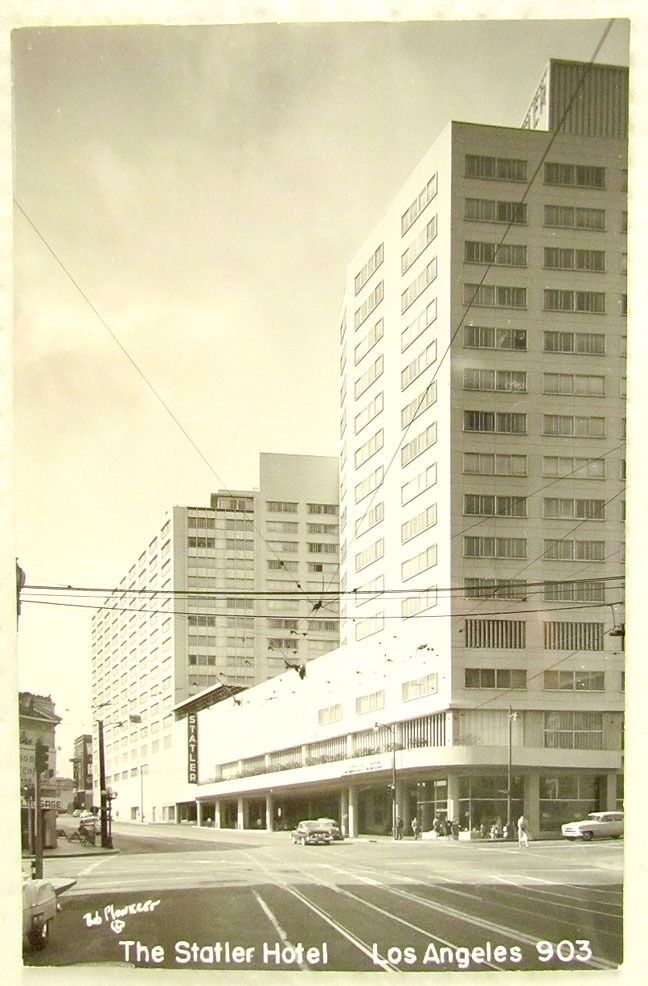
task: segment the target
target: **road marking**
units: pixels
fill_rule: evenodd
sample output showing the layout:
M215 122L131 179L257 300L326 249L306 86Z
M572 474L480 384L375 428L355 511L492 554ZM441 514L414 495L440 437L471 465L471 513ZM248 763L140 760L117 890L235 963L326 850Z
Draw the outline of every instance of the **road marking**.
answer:
M78 876L85 876L92 872L106 861L104 859L100 859L87 867L83 870L79 872Z
M276 931L284 945L294 949L294 947L290 941L285 931L279 923L275 915L265 901L256 890L253 890L254 896ZM303 962L298 960L298 965L301 971L305 972L309 971L307 967Z
M575 901L579 901L580 905L576 904L564 904L552 901L552 906L556 907L565 908L571 911L584 911L590 914L597 914L601 916L618 919L622 919L622 914L616 914L610 911L601 911L595 909L585 901L576 897L559 893L550 889L539 888L533 888L536 894L548 894L554 897L562 897L568 900ZM514 880L499 876L494 876L497 881L511 886L525 893L529 888L524 886L524 883L516 883ZM534 879L549 886L562 886L548 881L542 880L539 878L523 877L513 873L511 876L518 876L523 881L530 879ZM609 905L615 907L621 907L617 904Z

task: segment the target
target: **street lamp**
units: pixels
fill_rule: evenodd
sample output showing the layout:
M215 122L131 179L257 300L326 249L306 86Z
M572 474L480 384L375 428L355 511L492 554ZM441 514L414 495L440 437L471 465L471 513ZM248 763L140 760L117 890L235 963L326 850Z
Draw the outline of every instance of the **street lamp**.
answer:
M121 727L125 722L142 723L141 715L130 715L127 720L116 722L105 722L101 719L97 719L96 723L98 731L99 775L100 793L100 836L102 848L112 849L111 812L111 804L113 797L112 791L108 790L106 784L104 742L104 726L116 725Z
M391 736L392 760L392 780L391 784L392 806L392 834L394 839L396 839L397 833L396 790L396 723L383 723L376 721L374 725L374 731L377 732L382 728L386 728L390 730Z
M508 708L508 760L507 783L507 827L508 837L511 838L512 828L512 811L511 807L512 795L512 728L513 722L519 718L519 713L513 712L510 705Z

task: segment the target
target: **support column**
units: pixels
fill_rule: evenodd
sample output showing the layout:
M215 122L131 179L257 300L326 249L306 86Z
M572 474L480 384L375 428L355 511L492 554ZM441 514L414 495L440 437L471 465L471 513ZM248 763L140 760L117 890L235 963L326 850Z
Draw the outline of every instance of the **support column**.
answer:
M407 788L403 784L402 797L402 801L397 801L397 807L403 820L403 830L405 835L409 835L411 832L411 823L412 817L410 809L410 799L407 794Z
M452 821L459 820L460 811L459 798L459 778L457 774L449 773L448 776L447 803L447 818Z
M204 805L200 800L196 800L197 827L201 827L203 824L203 811Z
M270 832L274 831L274 800L272 794L267 794L265 797L265 829Z
M245 826L244 803L243 797L239 797L237 800L237 821L236 825L237 829L242 830Z
M539 775L534 772L524 776L524 813L527 820L530 833L533 837L538 838L540 832L539 781ZM513 818L513 822L515 832L516 828L517 818Z
M348 791L348 817L349 837L354 838L358 836L358 793L356 788L352 786L349 786Z
M616 811L617 793L617 772L609 772L606 776L606 792L604 809L608 811Z
M214 829L221 829L221 805L219 800L215 798L214 805Z
M349 837L349 793L347 788L342 788L340 792L340 822L342 833L345 837Z
M404 831L406 831L407 819L406 821L407 809L407 789L405 783L401 780L397 780L396 787L396 818L400 817L404 822Z

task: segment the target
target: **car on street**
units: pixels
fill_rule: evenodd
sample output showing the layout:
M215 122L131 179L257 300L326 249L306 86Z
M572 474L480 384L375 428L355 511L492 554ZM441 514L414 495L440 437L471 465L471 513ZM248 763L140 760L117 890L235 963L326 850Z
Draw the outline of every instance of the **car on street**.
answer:
M291 839L293 844L304 845L324 845L329 844L334 840L329 826L323 825L317 820L306 820L299 822L295 830L291 831Z
M317 821L319 825L327 827L331 833L333 841L341 841L345 838L337 821L331 818L318 818Z
M563 824L561 828L563 837L571 840L580 839L587 841L597 838L620 838L624 832L624 813L619 811L599 811L590 813L582 820Z
M22 936L24 949L41 950L46 946L50 936L51 923L60 907L58 896L77 882L73 879L57 878L51 880L31 879L24 874L22 888Z

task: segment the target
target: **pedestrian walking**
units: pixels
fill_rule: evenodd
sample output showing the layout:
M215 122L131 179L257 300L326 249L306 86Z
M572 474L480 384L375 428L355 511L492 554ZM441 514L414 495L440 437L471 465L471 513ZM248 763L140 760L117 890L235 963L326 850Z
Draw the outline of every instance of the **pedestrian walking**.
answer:
M395 840L402 840L403 836L404 826L404 822L401 816L396 817L395 834Z
M518 819L517 825L518 831L518 843L520 847L525 846L528 848L530 847L528 825L527 821L524 815L521 815Z
M417 841L420 836L420 832L419 823L416 815L411 822L411 826L414 838Z

